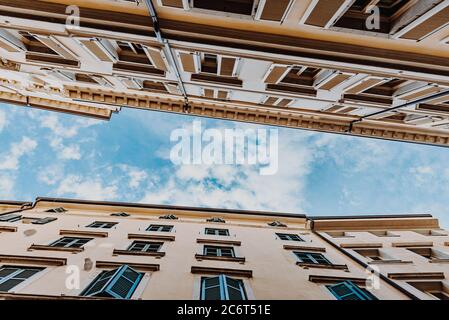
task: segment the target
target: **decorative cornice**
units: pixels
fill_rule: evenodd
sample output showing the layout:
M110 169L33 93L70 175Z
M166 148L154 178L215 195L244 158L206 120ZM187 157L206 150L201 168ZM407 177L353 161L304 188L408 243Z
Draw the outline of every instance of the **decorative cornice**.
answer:
M66 265L68 259L64 258L47 257L35 256L9 255L3 254L1 255L0 256L0 262L7 263L18 263L43 265L58 266Z
M191 273L196 274L203 274L205 275L210 274L214 275L223 274L231 276L235 276L242 277L251 278L253 274L251 270L236 269L220 268L204 267L196 266L192 266L191 269Z
M97 261L96 263L96 267L99 268L115 268L119 267L123 265L127 265L132 268L141 271L147 271L151 272L160 270L160 266L161 265L157 264L137 263L129 262L107 261Z

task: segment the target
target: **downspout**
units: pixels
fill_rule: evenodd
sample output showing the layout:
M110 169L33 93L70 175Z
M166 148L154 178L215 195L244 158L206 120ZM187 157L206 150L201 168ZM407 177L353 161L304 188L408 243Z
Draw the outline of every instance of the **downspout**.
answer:
M365 115L356 120L354 120L350 122L348 132L351 133L353 128L353 125L371 117L394 111L416 104L421 104L438 98L443 97L449 94L449 89L448 89L424 98L422 98L405 103L398 106L393 107Z
M147 8L152 20L153 29L157 39L160 44L163 45L165 54L166 54L169 64L177 79L180 91L184 98L183 112L189 113L190 109L188 96L181 75L180 71L172 50L170 44L167 39L164 38L161 32L156 10L152 1L153 0L144 0L146 4Z
M372 270L371 266L370 266L353 255L333 242L329 240L314 229L314 220L309 220L311 223L311 229L312 233L316 235L330 245L339 251L343 254L357 263L367 270ZM407 296L412 300L421 300L416 296L408 291L398 284L383 274L379 272L379 277L384 281Z

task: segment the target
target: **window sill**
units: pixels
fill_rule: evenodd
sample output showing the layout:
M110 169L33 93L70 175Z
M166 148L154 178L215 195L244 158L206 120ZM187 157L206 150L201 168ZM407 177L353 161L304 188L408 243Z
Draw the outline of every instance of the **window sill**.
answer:
M449 259L432 259L428 261L431 263L449 263Z
M95 263L96 268L105 268L107 269L120 267L125 264L134 269L140 271L145 272L149 271L147 272L159 271L160 269L160 265L158 264L137 263L131 262L106 261L105 261L96 261L96 265Z
M395 280L416 280L433 279L438 280L446 278L444 272L418 272L416 273L390 273L388 274L388 278Z
M28 251L39 250L51 251L70 252L75 254L76 253L83 252L84 250L84 248L83 247L79 248L72 248L56 247L45 245L40 245L32 244L28 249Z
M150 256L158 258L164 257L166 253L164 252L144 252L132 251L126 250L114 249L113 251L113 255L125 255L144 256Z
M5 226L0 226L0 232L17 232L17 227Z
M374 260L376 261L371 261L367 263L371 265L386 264L413 264L413 261L395 260Z
M343 243L339 245L342 248L349 249L353 249L378 248L382 248L384 244L380 243Z
M224 274L230 276L244 277L248 278L252 278L252 270L233 269L221 268L204 267L196 266L192 266L191 269L191 273L194 274L208 274L215 275Z
M73 230L60 230L59 234L63 236L77 236L96 237L103 238L108 237L108 232L91 231Z
M158 235L144 234L128 234L128 239L135 239L150 240L169 241L175 241L175 236Z
M230 245L241 246L241 241L231 240L210 239L209 239L197 239L197 243L208 243L217 244Z
M210 256L198 254L195 254L195 258L199 261L204 260L212 260L221 261L238 262L242 264L245 263L245 258L243 257L226 257Z
M39 265L58 266L62 266L67 264L67 259L63 258L47 257L32 256L10 255L0 255L0 262L4 263L19 264L24 264L22 263Z
M317 247L299 246L291 245L285 245L282 247L286 250L300 250L304 251L321 252L326 252L326 250L325 248Z
M433 242L399 242L395 243L392 243L392 247L431 247L433 246Z
M332 264L328 265L322 264L315 264L299 262L296 262L297 265L305 269L314 268L330 269L339 270L343 270L347 272L349 271L348 266L346 265L342 265Z

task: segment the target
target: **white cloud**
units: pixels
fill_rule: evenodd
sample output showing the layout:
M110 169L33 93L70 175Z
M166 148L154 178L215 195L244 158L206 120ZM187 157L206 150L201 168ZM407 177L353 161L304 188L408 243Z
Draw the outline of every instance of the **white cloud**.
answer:
M128 176L129 178L129 182L128 184L130 188L138 188L142 182L148 178L148 174L145 171L138 168L127 165L119 165L119 168L125 172Z
M37 142L29 137L24 136L20 142L14 143L11 146L9 151L1 156L2 159L0 163L0 170L17 170L19 166L19 162L21 157L32 152L37 146Z
M6 115L4 111L0 110L0 133L2 132L5 127L6 127L7 123Z
M58 158L64 160L77 160L81 159L81 155L80 146L76 144L72 144L66 145L63 142L62 138L56 137L55 137L50 140L50 145L56 153Z
M15 179L13 176L5 174L0 174L0 197L5 199L12 198L13 198L13 190L15 183Z
M279 139L279 169L276 174L269 176L260 175L258 166L217 165L213 166L177 166L168 174L168 178L158 177L155 183L141 200L141 202L152 203L159 203L226 208L240 208L256 210L275 210L273 211L303 213L305 201L303 192L307 175L317 150L308 146L305 136L296 136L296 139L286 134ZM160 172L156 175L165 175L166 173Z
M62 166L57 164L55 164L47 167L39 171L38 175L37 176L38 180L48 185L54 185L63 178L64 170Z
M117 198L117 186L113 184L106 186L105 187L99 178L88 179L84 179L83 177L75 175L69 175L62 180L56 190L56 194L59 196L74 196L78 198L90 200L111 200Z
M91 119L74 119L71 126L64 126L56 114L48 114L39 118L41 127L50 129L56 136L64 138L71 138L77 135L79 130L101 123L99 120Z

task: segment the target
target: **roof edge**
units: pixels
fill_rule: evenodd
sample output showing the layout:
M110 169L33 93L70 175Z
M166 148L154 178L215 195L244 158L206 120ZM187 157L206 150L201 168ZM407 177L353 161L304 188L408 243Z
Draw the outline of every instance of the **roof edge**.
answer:
M321 220L339 220L360 219L388 219L411 218L433 218L433 215L429 214L393 214L389 215L383 214L385 215L359 215L337 216L308 216L307 218L314 221Z
M158 209L177 210L181 210L203 212L212 212L234 214L251 215L272 216L276 217L299 218L305 219L307 218L305 214L288 213L273 212L267 211L247 210L235 209L226 209L203 207L178 206L172 205L164 205L150 204L138 203L122 202L106 201L84 200L63 198L37 197L36 200L36 204L39 202L56 202L65 203L99 205L123 207L147 208Z

